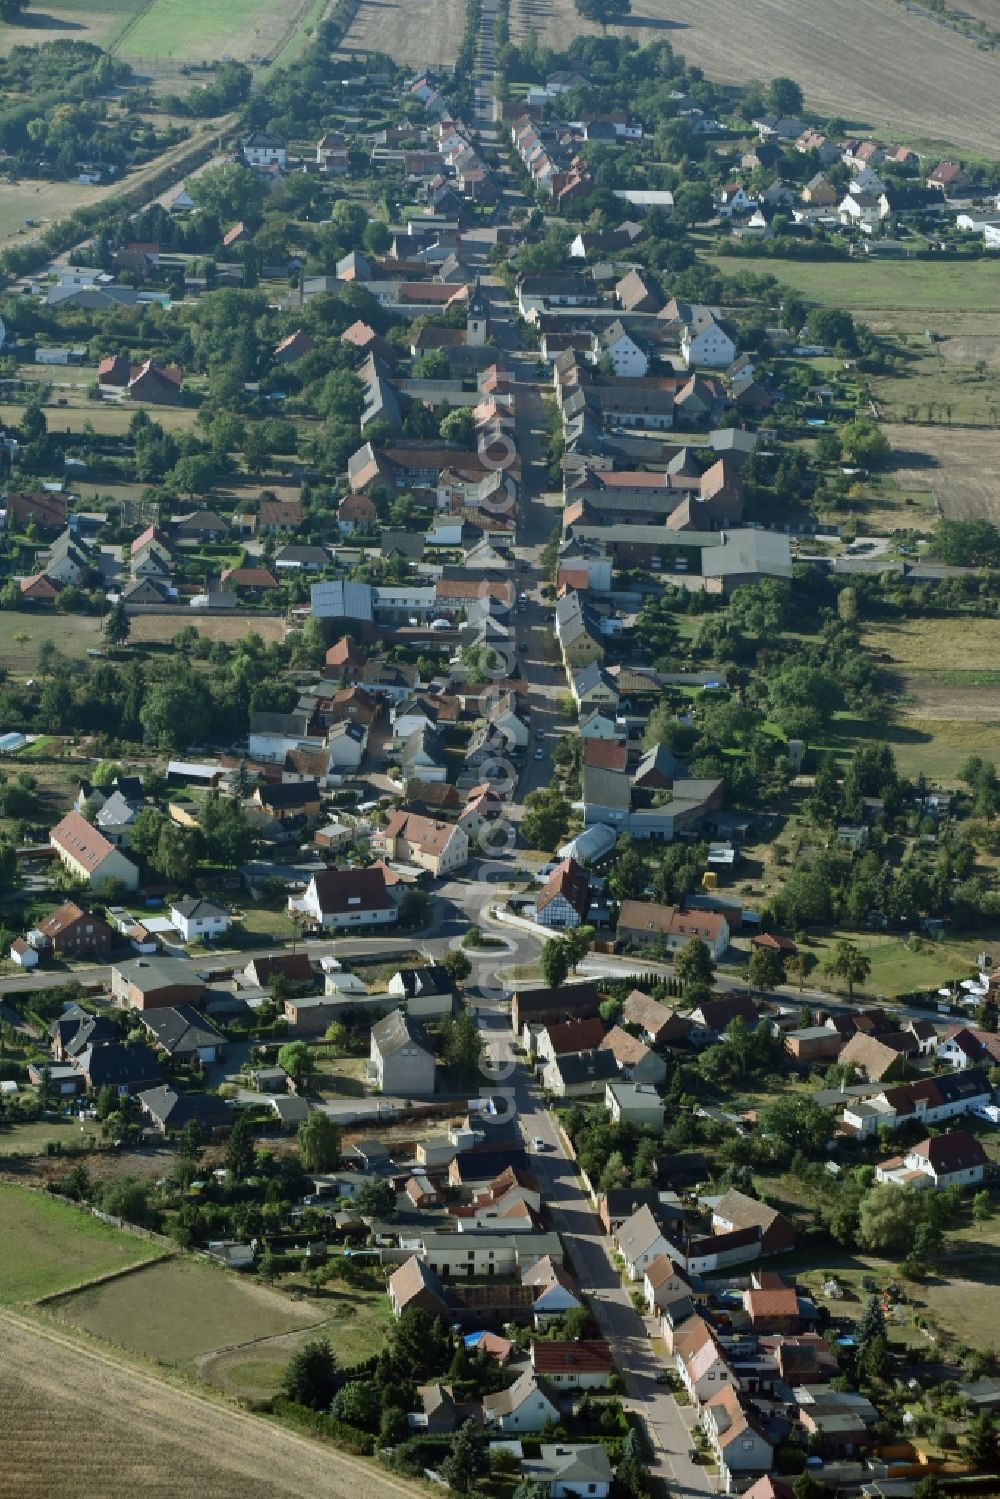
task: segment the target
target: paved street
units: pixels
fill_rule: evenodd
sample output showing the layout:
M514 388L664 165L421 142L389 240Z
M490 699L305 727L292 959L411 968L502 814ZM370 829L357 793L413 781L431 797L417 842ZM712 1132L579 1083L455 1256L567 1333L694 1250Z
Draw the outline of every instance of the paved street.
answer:
M571 1270L585 1290L602 1335L608 1339L625 1384L625 1403L644 1418L652 1451L651 1472L682 1494L713 1494L713 1484L704 1469L690 1461L691 1441L684 1414L666 1387L656 1384L656 1366L643 1317L636 1312L611 1260L613 1249L583 1191L558 1136L553 1118L541 1105L524 1067L510 1052L514 1037L506 1014L493 999L476 1005L480 1027L485 1036L492 1067L507 1062L511 1069L510 1078L498 1084L501 1091L512 1093L525 1143L532 1156L532 1168L540 1179L543 1199L563 1240ZM534 1141L542 1141L544 1148L537 1151Z

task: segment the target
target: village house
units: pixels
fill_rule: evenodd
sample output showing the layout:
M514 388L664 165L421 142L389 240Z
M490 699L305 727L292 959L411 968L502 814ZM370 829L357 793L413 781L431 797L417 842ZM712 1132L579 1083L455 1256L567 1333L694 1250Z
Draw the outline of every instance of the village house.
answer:
M487 1428L493 1428L506 1435L512 1433L530 1434L542 1431L548 1424L557 1422L560 1414L558 1403L536 1379L531 1370L526 1369L508 1389L482 1397L483 1420Z
M559 1341L532 1341L530 1348L531 1369L536 1379L541 1379L556 1389L589 1390L607 1388L615 1368L609 1344L601 1339L576 1339Z
M326 870L313 876L302 896L289 898L289 911L300 912L315 925L324 929L392 924L398 920L398 908L387 888L384 871L375 868L344 870Z
M753 1228L761 1231L760 1253L767 1255L793 1250L796 1240L795 1229L789 1220L777 1210L732 1188L712 1204L712 1234L727 1234Z
M664 1230L649 1206L644 1205L618 1227L614 1237L617 1248L623 1259L629 1279L637 1280L643 1277L648 1266L659 1257L668 1254L669 1246Z
M469 856L469 838L465 829L457 824L438 821L407 810L398 810L390 815L383 830L382 837L386 857L414 864L437 877L464 867Z
M750 1476L768 1472L773 1464L774 1450L745 1397L740 1394L730 1381L705 1402L701 1417L701 1424L718 1465L722 1486L725 1492L733 1491Z
M142 957L114 965L111 972L111 992L114 999L124 1007L142 1010L172 1008L185 1004L196 1004L203 996L206 986L192 965L185 960L171 957Z
M659 1131L663 1128L665 1105L655 1087L647 1083L639 1083L622 1080L609 1082L605 1089L605 1105L614 1123L624 1123L637 1127L649 1126Z
M619 915L618 934L627 942L637 946L658 945L670 952L680 951L689 940L696 939L706 944L715 962L723 958L730 945L730 929L726 918L722 913L705 910L692 910L649 902L627 900L622 903Z
M372 1026L369 1071L372 1081L384 1095L424 1095L435 1091L435 1057L421 1025L396 1009Z
M230 925L230 917L225 908L204 897L190 897L174 901L170 907L170 919L186 943L197 940L210 941L225 935Z
M929 1187L940 1190L953 1186L965 1189L981 1183L985 1176L988 1160L986 1153L978 1139L965 1130L956 1130L928 1138L914 1145L903 1155L884 1160L876 1165L876 1181L912 1188Z
M117 942L117 935L107 922L87 911L73 901L67 901L39 922L28 934L28 944L33 950L49 952L57 959L86 956L104 957Z
M212 1023L192 1006L187 1004L142 1013L142 1022L152 1042L166 1053L171 1059L188 1064L208 1065L219 1060L225 1048L226 1038Z
M643 1278L643 1289L647 1313L663 1312L668 1306L688 1299L692 1293L692 1284L685 1272L674 1263L667 1254L657 1256L646 1265Z
M958 1117L992 1102L993 1091L983 1067L975 1067L933 1077L926 1077L893 1086L865 1099L852 1099L845 1103L841 1118L848 1130L863 1138L873 1135L881 1128L895 1130L908 1123L924 1126Z
M535 904L535 921L543 927L563 930L575 928L586 920L590 905L590 889L589 878L585 870L570 857L559 862L536 897Z
M94 827L78 812L70 811L50 833L49 841L59 859L74 877L96 891L109 882L119 882L129 890L136 889L139 879L139 869L117 849L112 842Z
M673 1351L676 1370L691 1400L698 1406L715 1396L721 1388L732 1383L733 1374L720 1347L715 1332L703 1317L696 1315L683 1323L673 1336Z

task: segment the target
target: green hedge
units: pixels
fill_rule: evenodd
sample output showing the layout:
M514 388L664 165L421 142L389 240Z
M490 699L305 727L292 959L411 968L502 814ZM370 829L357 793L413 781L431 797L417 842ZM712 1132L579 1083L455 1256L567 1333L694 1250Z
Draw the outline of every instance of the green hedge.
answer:
M315 1411L279 1395L272 1401L272 1413L282 1420L332 1442L343 1450L361 1455L372 1455L374 1448L374 1439L370 1434L324 1413Z

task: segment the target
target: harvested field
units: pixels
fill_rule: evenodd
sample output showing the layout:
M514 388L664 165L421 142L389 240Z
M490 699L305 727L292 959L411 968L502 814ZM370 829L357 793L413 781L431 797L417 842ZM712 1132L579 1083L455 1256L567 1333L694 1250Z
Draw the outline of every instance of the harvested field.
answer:
M0 1185L0 1305L29 1301L72 1286L93 1277L118 1271L162 1252L154 1244L112 1228L67 1203L11 1185Z
M1000 450L995 431L984 429L963 429L938 426L890 425L883 428L894 450L894 477L903 492L931 492L941 512L948 519L983 518L1000 525Z
M180 1390L144 1371L82 1347L74 1339L20 1317L2 1313L0 1317L0 1403L4 1411L4 1463L0 1491L22 1499L93 1499L132 1499L139 1493L150 1499L316 1499L397 1499L423 1492L366 1462L338 1453L218 1402ZM55 1440L53 1434L70 1432L73 1440Z
M975 334L950 337L941 341L936 347L945 360L950 363L962 366L974 366L980 362L993 366L1000 366L1000 336Z
M464 27L465 11L462 0L422 0L421 4L409 0L362 0L356 16L338 51L341 56L375 51L385 53L401 64L450 66L454 63Z
M284 640L285 624L283 618L261 617L250 613L217 618L206 617L200 611L190 610L184 614L176 613L168 615L137 615L131 618L130 644L169 643L180 630L190 625L209 640L230 643L242 639L252 632L257 633L266 643Z
M807 109L847 120L851 129L903 134L913 140L952 145L979 155L1000 156L1000 119L995 108L1000 81L1000 55L979 51L972 43L932 20L909 12L893 0L830 0L805 6L786 0L758 0L751 6L735 0L634 0L630 22L617 30L644 42L664 36L688 62L699 65L710 78L736 85L786 74L803 87ZM516 0L512 10L515 37L531 25L547 45L558 47L580 31L598 31L581 23L571 0Z

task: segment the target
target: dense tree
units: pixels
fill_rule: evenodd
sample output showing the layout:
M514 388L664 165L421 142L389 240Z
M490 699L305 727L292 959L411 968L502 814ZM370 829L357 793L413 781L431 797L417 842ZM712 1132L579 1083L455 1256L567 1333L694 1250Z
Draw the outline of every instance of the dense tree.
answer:
M932 534L931 547L933 555L948 565L981 567L997 565L1000 560L1000 533L992 523L982 519L963 520L941 520Z
M871 972L871 960L867 955L848 940L842 938L836 944L831 957L826 966L831 975L842 978L847 985L849 997L852 997L855 986L864 984Z
M244 1181L252 1172L254 1163L254 1140L251 1122L246 1113L238 1110L226 1147L225 1161L227 1170L236 1182Z
M278 1052L277 1063L300 1088L308 1082L316 1073L316 1063L314 1053L305 1041L292 1041L281 1046Z
M690 937L676 955L674 962L675 973L684 985L699 984L709 985L713 982L715 967L711 952L707 945L697 937Z
M319 1109L314 1109L299 1126L297 1136L301 1163L306 1170L312 1172L330 1172L339 1165L341 1149L341 1128L331 1116Z
M1000 1433L995 1416L992 1412L984 1411L972 1419L967 1428L965 1446L965 1454L970 1464L978 1471L996 1473L1000 1464Z
M123 602L119 599L112 607L105 618L103 629L104 636L109 645L118 646L124 645L129 636L131 627L130 620Z
M884 466L890 455L890 444L885 435L873 420L861 418L844 425L839 432L843 449L853 460L856 464L869 468L878 468Z
M482 1045L482 1037L472 1012L464 1008L457 1017L446 1019L441 1031L441 1043L443 1060L448 1067L459 1076L467 1080L474 1076L478 1068Z
M454 984L459 985L469 978L472 972L472 966L471 962L465 953L457 949L453 949L446 954L443 960L443 965L451 980Z
M543 945L539 960L542 977L548 987L557 988L563 984L568 976L570 967L569 954L566 945L561 938L549 938Z
M556 787L529 792L525 799L525 810L521 825L521 836L526 845L551 853L565 837L570 817L570 805Z
M488 1458L488 1441L486 1432L471 1421L466 1421L452 1439L448 1453L440 1465L440 1472L452 1489L461 1494L468 1494L476 1485L478 1479L486 1475L489 1469Z
M831 1113L809 1098L776 1098L761 1109L759 1116L759 1130L766 1137L772 1150L789 1159L798 1153L814 1159L822 1157L833 1134L834 1126Z
M766 992L772 990L784 982L784 967L780 953L762 947L754 947L750 953L747 969L747 978L749 986Z
M793 79L783 76L772 79L766 90L765 101L769 110L780 116L798 116L802 112L804 105L802 89Z
M388 1218L396 1211L396 1194L391 1182L374 1178L363 1183L352 1199L352 1204L361 1213L378 1218Z
M282 1380L282 1392L290 1400L317 1411L329 1410L337 1385L337 1362L329 1341L324 1338L308 1342L294 1352L287 1365Z

